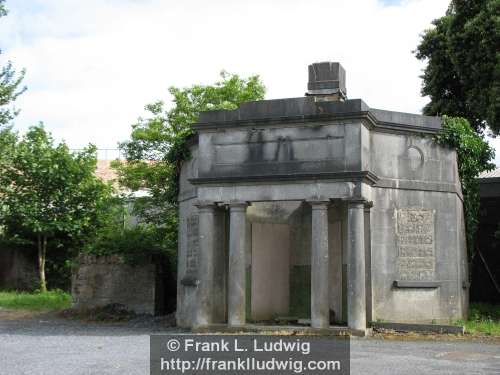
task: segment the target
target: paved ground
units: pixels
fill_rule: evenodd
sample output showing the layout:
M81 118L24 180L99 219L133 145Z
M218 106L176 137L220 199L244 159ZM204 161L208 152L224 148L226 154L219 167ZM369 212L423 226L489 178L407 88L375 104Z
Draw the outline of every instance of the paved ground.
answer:
M149 334L161 332L164 328L157 324L139 322L123 324L86 324L79 322L44 317L15 319L4 319L0 318L0 375L42 375L97 374L101 375L114 374L149 374ZM454 341L397 341L372 338L368 339L353 339L351 346L351 374L423 374L427 375L440 374L500 374L500 345L491 343Z

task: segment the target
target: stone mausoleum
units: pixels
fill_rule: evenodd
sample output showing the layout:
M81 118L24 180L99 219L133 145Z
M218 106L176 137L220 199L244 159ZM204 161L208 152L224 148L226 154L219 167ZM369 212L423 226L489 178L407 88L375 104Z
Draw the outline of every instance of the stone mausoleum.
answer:
M346 326L353 330L363 331L375 321L419 323L444 322L464 317L468 308L468 276L461 187L458 177L456 151L437 145L432 138L441 128L440 118L370 108L361 99L346 99L346 72L339 63L324 62L310 65L308 91L304 97L243 103L238 109L202 113L190 146L192 158L181 167L177 322L182 327L240 326L270 323L281 317L295 317L315 328L327 328L332 325Z

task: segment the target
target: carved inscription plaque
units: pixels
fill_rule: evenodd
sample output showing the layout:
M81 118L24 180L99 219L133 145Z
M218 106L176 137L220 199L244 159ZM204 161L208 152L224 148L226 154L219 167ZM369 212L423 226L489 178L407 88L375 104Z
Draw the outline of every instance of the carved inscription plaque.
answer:
M420 209L406 208L397 210L397 236L398 258L398 266L399 280L412 281L430 281L434 280L435 272L435 240L434 217L434 211L427 209Z
M197 215L193 215L187 218L187 253L186 262L187 260L186 269L186 274L191 275L196 275L198 268L199 239L199 221Z

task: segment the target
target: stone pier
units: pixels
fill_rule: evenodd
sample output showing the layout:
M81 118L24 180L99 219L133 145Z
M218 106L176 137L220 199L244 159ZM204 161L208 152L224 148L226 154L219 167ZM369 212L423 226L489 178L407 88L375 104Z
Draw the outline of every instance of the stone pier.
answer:
M347 250L348 256L348 272L347 276L348 284L347 290L348 296L348 326L357 330L363 331L367 328L366 319L366 294L365 263L364 224L365 220L364 216L365 202L361 201L350 201L348 204L348 216L347 220L348 230Z
M329 257L328 234L328 201L310 201L312 208L312 223L311 280L311 326L314 328L326 328L330 326L329 315Z
M216 228L215 212L216 206L214 202L205 201L203 202L198 202L197 205L199 212L199 238L200 236L199 269L198 278L199 280L197 301L198 305L195 314L194 326L200 327L209 325L214 323L214 308L213 304L214 286L214 266L215 252L217 247L216 240L217 226Z
M245 244L246 246L246 214L247 202L232 202L229 204L230 216L230 227L229 231L230 235L229 244L229 272L228 295L228 322L230 326L240 326L246 324L246 269L245 265L246 253Z

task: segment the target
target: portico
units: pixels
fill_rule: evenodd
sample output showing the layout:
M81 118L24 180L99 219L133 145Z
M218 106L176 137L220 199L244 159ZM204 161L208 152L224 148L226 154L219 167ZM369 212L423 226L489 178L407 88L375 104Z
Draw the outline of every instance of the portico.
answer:
M320 182L309 181L298 184L289 182L269 181L252 188L243 183L215 185L212 181L208 187L203 180L198 186L198 193L204 200L197 203L200 219L199 234L200 238L199 251L205 256L200 256L200 283L198 287L198 302L196 326L224 323L234 327L243 326L247 323L246 311L252 311L246 306L251 289L247 283L248 254L252 252L252 245L248 238L252 227L247 212L248 208L264 202L279 208L280 202L293 202L306 208L311 214L303 218L310 221L309 229L310 283L310 325L314 328L328 328L331 324L330 288L337 288L340 295L347 292L342 290L342 285L331 285L330 278L329 210L345 208L339 216L347 230L347 237L343 243L337 243L339 247L346 246L347 273L343 276L347 281L349 291L343 300L347 300L347 322L349 327L363 332L366 328L366 268L364 235L365 229L365 212L369 212L368 200L354 196L356 191L369 190L370 182L362 177L351 181L342 181L328 180ZM222 233L225 227L229 228L228 236L218 234L219 238L228 237L227 260L227 286L215 284L210 270L214 268L214 259L222 259L216 255L217 250L224 252L224 246L219 246L213 241L214 233ZM293 191L304 191L304 185L319 192L318 196L299 197L289 193ZM227 304L227 316L218 315L209 301ZM227 299L213 300L218 288L227 289ZM215 218L219 214L226 215L228 223ZM342 263L341 250L334 262ZM321 193L330 193L328 199ZM274 192L270 201L269 191ZM231 199L222 201L223 196Z

